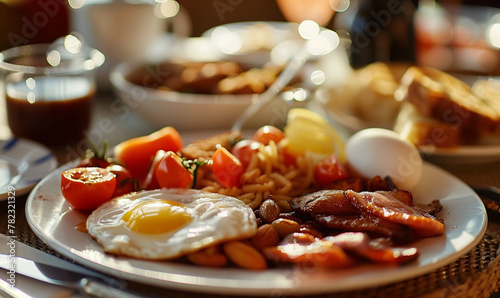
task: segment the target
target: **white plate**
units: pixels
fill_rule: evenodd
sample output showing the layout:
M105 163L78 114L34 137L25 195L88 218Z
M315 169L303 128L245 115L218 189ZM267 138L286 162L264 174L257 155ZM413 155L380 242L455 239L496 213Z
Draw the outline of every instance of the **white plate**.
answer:
M475 144L459 146L455 148L432 148L426 147L419 148L423 157L432 162L443 163L470 164L468 163L482 163L500 161L500 134L490 136L486 136ZM370 122L356 115L347 108L341 105L337 106L330 97L329 91L324 90L317 94L319 101L323 106L329 120L331 120L334 124L352 134L363 129L374 127L379 127L389 129L393 127L387 123L382 123ZM471 86L478 80L494 79L500 82L500 77L490 77L452 73L457 78Z
M444 235L420 241L414 244L420 251L420 257L412 263L402 266L367 265L345 270L319 271L306 271L298 269L272 269L260 272L237 269L209 269L192 265L169 262L157 262L107 255L102 249L88 234L78 231L74 228L86 220L85 215L72 210L62 197L60 190L60 171L72 165L67 165L53 172L38 184L29 196L26 206L26 214L29 225L37 235L58 252L75 261L91 268L114 276L161 287L185 291L191 291L218 294L253 295L290 295L313 294L351 290L383 285L404 280L424 274L447 264L467 253L479 242L485 231L487 223L487 214L481 200L467 185L444 171L430 164L425 164L423 178L414 194L417 202L425 203L439 198L444 209L439 215L445 220L446 226Z
M455 148L448 149L446 148L420 148L420 152L424 158L432 162L447 163L458 163L462 164L481 163L500 161L500 145L472 145L470 146L462 146Z
M38 143L29 140L18 138L12 138L8 140L0 140L0 200L5 200L9 197L19 196L28 192L45 176L57 168L57 160L50 150Z

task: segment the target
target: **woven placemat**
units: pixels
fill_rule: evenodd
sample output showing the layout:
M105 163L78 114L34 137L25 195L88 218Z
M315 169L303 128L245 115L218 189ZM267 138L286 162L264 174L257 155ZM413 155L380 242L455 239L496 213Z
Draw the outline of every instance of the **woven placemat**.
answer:
M421 276L401 282L379 287L347 292L316 295L312 297L347 297L351 298L390 297L488 297L500 287L500 224L496 223L498 214L491 213L487 214L496 221L489 223L485 234L477 246L470 252L454 262L448 265ZM17 240L24 243L60 257L64 258L36 236L27 223L24 212L25 198L16 200L16 232ZM129 282L130 288L151 297L194 297L198 294L154 287L147 285ZM0 222L7 223L7 203L0 202ZM8 224L2 224L0 228L1 233L7 234L6 228ZM223 297L225 296L203 294L202 297ZM285 297L277 291L272 297Z

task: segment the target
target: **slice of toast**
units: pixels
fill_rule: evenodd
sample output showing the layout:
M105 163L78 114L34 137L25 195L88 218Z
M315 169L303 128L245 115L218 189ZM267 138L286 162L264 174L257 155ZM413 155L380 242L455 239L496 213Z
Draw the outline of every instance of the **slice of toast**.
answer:
M451 124L421 115L411 103L404 102L395 124L394 131L398 132L400 136L408 140L419 148L426 147L451 148L462 145L464 141L462 138L462 131L459 126Z
M465 142L470 142L480 137L484 134L494 133L500 130L500 114L494 110L491 104L473 94L470 86L453 76L433 68L423 67L412 67L407 70L401 81L401 85L396 92L396 99L411 103L419 114L426 117L460 129L462 135Z
M486 105L490 107L492 111L496 113L500 119L500 80L492 79L479 79L472 84L471 90L472 94L481 99Z

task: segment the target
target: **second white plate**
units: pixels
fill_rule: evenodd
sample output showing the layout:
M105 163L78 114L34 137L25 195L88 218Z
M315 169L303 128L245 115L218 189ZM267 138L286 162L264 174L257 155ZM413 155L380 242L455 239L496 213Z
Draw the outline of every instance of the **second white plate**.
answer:
M38 143L26 139L16 138L12 138L7 140L0 140L0 200L5 200L10 197L19 196L28 192L46 175L56 169L58 163L52 152L44 146Z

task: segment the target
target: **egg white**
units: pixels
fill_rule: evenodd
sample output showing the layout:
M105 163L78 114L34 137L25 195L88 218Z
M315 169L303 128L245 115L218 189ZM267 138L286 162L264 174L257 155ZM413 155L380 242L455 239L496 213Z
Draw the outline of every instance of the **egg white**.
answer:
M256 233L257 227L256 219L253 211L240 200L227 196L195 190L173 189L158 189L133 193L110 200L92 212L86 222L87 231L103 248L105 252L145 259L159 259L164 260L177 258L186 254L223 241L252 237ZM192 219L188 224L174 231L158 234L141 234L130 229L122 218L124 214L142 202L160 199L177 202L185 205Z

